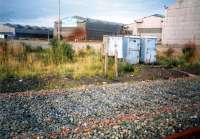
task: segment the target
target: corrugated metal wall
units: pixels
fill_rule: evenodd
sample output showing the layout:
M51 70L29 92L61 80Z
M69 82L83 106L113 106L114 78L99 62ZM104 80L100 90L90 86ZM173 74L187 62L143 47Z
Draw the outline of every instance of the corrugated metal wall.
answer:
M81 38L88 40L103 40L103 35L115 35L120 34L123 25L121 24L120 24L109 22L98 20L88 18L78 17L73 17L71 18L76 18L78 23L77 24L76 28L78 28L84 30L86 35L83 37ZM70 36L71 35L69 34L74 32L71 32L71 28L70 26L68 27L64 27L61 29L62 31L63 38L66 38ZM55 21L54 31L54 35L56 38L57 34L57 24ZM79 21L80 19L80 23Z
M86 28L87 36L87 40L103 40L103 35L119 35L122 28L122 25L113 23L114 24L105 22L98 21L94 22L90 21L86 21Z

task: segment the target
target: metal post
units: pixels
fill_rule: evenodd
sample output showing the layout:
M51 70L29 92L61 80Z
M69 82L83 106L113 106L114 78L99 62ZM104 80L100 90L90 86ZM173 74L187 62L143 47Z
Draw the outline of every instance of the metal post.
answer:
M108 74L108 52L107 47L108 46L104 45L105 49L104 47L105 53L105 64L104 68L105 72L105 76L109 75Z
M61 32L60 28L61 30L60 23L60 0L58 1L59 3L59 10L58 23L58 39L60 42L60 36Z
M49 27L48 29L48 43L50 39L49 32Z
M115 77L118 78L118 57L117 44L115 47Z

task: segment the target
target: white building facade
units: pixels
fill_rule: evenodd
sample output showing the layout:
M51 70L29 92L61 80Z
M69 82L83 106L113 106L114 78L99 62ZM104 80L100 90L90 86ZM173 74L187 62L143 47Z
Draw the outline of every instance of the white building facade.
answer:
M134 23L132 23L128 25L127 24L128 30L130 30L132 33L132 35L147 36L152 36L157 37L159 42L161 42L162 36L162 32L164 17L163 15L156 14L154 15L153 15L146 17L143 18L138 20L135 20Z
M198 45L200 45L200 0L176 0L176 3L168 8L166 12L166 17L163 26L163 32L162 36L163 44L170 45L185 45L183 44L190 42L188 41L193 41Z

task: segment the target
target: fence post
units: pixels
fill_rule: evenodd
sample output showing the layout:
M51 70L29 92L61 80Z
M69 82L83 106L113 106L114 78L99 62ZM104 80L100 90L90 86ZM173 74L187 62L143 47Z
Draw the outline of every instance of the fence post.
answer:
M105 57L104 69L104 73L107 78L108 72L108 52L107 47L108 46L104 45Z
M118 56L117 45L115 45L115 77L118 78Z

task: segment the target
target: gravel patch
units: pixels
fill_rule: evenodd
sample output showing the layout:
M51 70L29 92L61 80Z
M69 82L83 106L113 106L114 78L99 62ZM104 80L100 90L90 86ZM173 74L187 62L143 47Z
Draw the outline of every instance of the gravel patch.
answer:
M73 89L33 92L29 92L6 95L4 94L0 95L0 138L4 139L13 137L20 138L71 138L112 138L116 139L123 138L134 138L138 139L142 138L155 139L167 136L177 132L196 127L200 127L200 79L175 79L177 80L159 81L149 81L134 83L121 83L99 86L91 86L80 89Z

